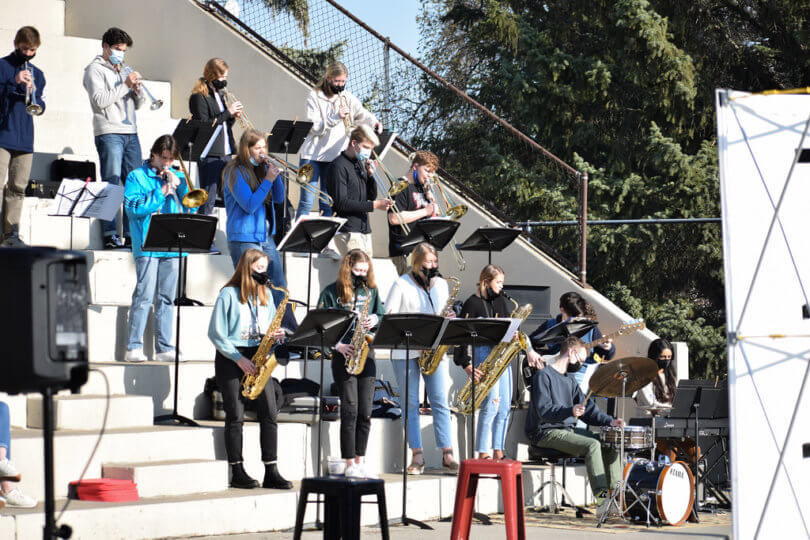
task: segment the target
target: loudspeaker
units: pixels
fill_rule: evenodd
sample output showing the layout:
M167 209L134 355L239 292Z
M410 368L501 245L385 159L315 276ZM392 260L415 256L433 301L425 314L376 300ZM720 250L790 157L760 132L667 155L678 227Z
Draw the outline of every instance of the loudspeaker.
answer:
M57 389L68 388L75 392L88 380L87 330L87 312L89 297L87 261L85 255L79 252L36 247L32 248L0 248L0 307L0 348L3 352L2 373L0 377L0 390L11 394L40 391L46 388Z

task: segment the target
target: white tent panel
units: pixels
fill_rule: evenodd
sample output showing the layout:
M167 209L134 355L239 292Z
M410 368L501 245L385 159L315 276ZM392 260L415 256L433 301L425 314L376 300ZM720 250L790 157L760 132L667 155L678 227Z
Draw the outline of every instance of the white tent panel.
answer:
M810 130L801 140L810 120L810 95L750 96L741 92L717 90L718 139L724 244L724 262L728 332L743 339L728 342L734 537L739 539L758 538L800 538L808 536L810 513L810 459L803 458L803 445L810 443L810 388L806 388L800 403L796 403L803 385L810 386L806 380L810 355L810 319L802 318L802 306L808 302L810 287L810 163L793 165L797 149L810 147ZM784 469L775 470L795 411L797 412L784 456ZM769 234L776 206L783 196L778 218ZM780 334L785 338L758 337ZM773 481L773 491L765 508Z

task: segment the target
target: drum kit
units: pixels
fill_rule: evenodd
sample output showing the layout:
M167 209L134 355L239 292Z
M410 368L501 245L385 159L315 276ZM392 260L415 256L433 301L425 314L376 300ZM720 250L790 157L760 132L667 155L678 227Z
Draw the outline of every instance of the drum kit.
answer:
M652 427L640 426L604 427L601 433L602 444L619 452L620 462L624 464L622 478L607 503L615 512L606 511L600 516L597 528L614 512L624 519L658 525L667 524L675 526L680 525L689 517L694 505L694 479L690 468L683 462L655 461L655 422ZM589 382L590 391L588 397L592 395L604 397L625 398L651 382L658 375L658 367L655 361L644 357L629 357L606 362L595 371ZM666 414L670 408L657 406L644 408L655 417ZM650 459L635 457L625 459L625 452L636 455L647 450L651 452ZM624 403L622 399L621 419L625 418Z

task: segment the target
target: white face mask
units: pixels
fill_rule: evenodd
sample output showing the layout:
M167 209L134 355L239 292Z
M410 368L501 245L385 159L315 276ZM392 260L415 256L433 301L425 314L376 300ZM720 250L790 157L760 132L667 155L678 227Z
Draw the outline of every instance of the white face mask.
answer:
M359 161L363 162L367 160L371 157L371 155L372 149L360 148L355 152Z
M123 63L125 54L124 51L120 51L118 50L112 49L110 53L110 63L114 65L118 65Z

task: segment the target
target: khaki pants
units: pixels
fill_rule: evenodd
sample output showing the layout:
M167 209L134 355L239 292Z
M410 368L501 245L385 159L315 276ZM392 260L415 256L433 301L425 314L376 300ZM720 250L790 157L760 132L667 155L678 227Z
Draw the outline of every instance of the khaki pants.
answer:
M372 243L372 234L367 234L350 232L348 233L339 233L335 235L334 240L337 250L342 257L346 255L351 249L359 249L367 254L369 258L373 258Z
M25 192L29 179L32 163L33 154L0 148L0 189L3 195L3 235L18 233Z
M398 276L401 276L405 274L409 271L411 262L411 255L399 255L401 256L396 256L391 259L396 268Z

